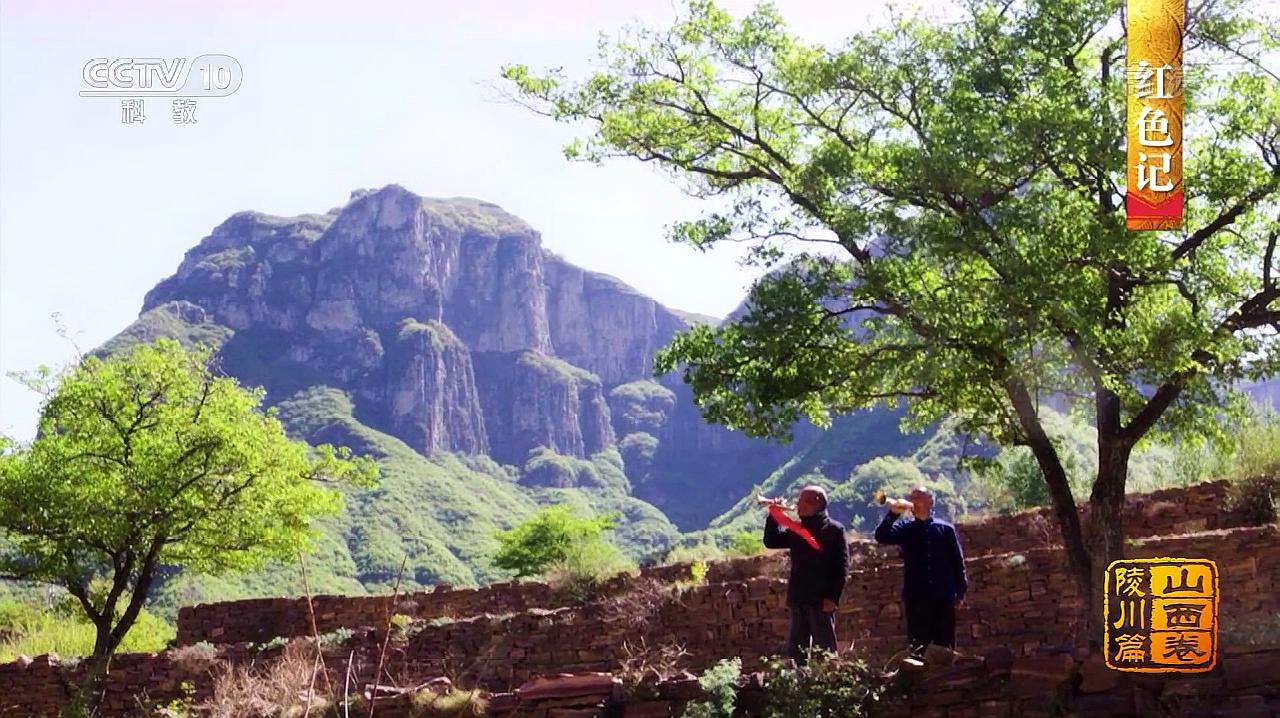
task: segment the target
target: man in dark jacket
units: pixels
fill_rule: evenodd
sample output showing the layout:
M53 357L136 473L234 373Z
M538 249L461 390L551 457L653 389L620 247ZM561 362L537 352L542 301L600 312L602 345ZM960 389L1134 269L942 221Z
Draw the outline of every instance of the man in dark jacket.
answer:
M877 543L900 546L904 562L903 596L909 645L913 657L919 659L930 642L953 649L955 645L955 612L963 604L967 588L967 579L963 554L957 532L952 524L932 517L934 498L927 488L921 486L913 489L906 499L912 503L911 516L899 518L905 506L892 505L874 535Z
M787 599L790 615L790 628L788 640L788 655L801 664L805 663L810 645L835 653L837 649L834 615L847 578L848 549L843 526L828 517L826 492L820 486L808 486L800 490L795 509L801 518L799 527L786 528L780 525L772 510L766 522L763 540L766 548L789 549L790 565ZM789 522L788 516L782 515L784 522Z

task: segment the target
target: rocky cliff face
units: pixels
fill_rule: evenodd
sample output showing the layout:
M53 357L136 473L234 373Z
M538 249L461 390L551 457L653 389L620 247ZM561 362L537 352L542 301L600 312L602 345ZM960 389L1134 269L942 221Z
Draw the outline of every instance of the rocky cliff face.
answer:
M709 319L672 311L612 277L584 270L543 249L538 232L494 204L471 199L427 199L394 185L354 192L346 205L326 212L285 218L248 211L233 215L187 253L177 272L147 293L141 318L119 340L163 334L220 341L225 369L248 383L266 387L269 401L280 401L307 387L326 384L350 395L357 420L400 439L420 453L487 454L501 462L523 468L536 451L583 460L629 439L621 453L634 459L625 471L638 496L647 497L692 529L729 506L787 455L786 449L703 423L679 377L652 378L652 355L691 322Z
M653 354L666 345L677 331L687 328L688 324L676 314L613 277L583 270L546 251L543 256L550 333L556 356L595 374L608 386L651 376Z
M353 392L359 416L423 452L487 453L496 447L507 455L511 438L501 430L499 443L491 446L485 419L524 430L529 418L509 414L525 404L506 401L507 413L481 406L471 353L553 353L539 235L525 224L492 204L471 200L427 200L394 185L379 190L354 192L347 206L319 215L285 218L242 212L225 221L187 255L176 273L146 295L144 313L178 300L203 308L218 323L236 332L226 346L230 368L243 378L263 384L277 398L307 383L326 383ZM592 403L542 401L539 411L563 412L543 420L564 430L530 434L574 453L613 437L602 433ZM580 426L577 412L585 406L587 427Z

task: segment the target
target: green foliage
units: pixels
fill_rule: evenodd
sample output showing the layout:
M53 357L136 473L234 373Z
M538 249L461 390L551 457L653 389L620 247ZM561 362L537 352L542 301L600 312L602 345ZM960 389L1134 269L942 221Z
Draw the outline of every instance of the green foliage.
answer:
M730 555L739 556L751 556L761 554L765 551L761 533L752 531L742 531L732 535L729 540L727 551Z
M422 198L422 207L432 217L432 221L459 233L466 231L474 233L479 236L499 237L525 233L532 231L526 223L492 203L470 198L456 197L454 198Z
M69 612L64 609L52 610L33 602L6 598L0 600L0 663L10 662L20 655L36 656L52 652L63 658L92 656L97 630L83 615L83 611ZM177 636L173 626L162 619L143 609L118 649L123 652L160 652Z
M511 573L492 564L492 555L500 548L496 535L533 516L540 505L567 504L579 515L620 513L612 539L634 560L666 549L679 533L669 520L653 506L613 489L558 489L521 487L513 478L514 467L503 467L487 457L438 453L425 458L398 439L373 430L353 418L353 404L343 392L317 385L279 403L279 417L291 434L308 440L341 442L378 459L382 479L376 489L346 491L346 505L341 515L317 522L320 533L315 550L305 558L312 592L351 594L391 591L402 558L409 557L402 588L413 589L444 583L465 586L510 578ZM173 618L180 604L276 595L301 595L302 585L297 560L270 563L264 570L236 576L194 576L185 574L163 582L156 592L156 611ZM603 453L593 457L606 477L616 460Z
M890 688L880 674L861 660L850 661L819 652L805 667L791 667L780 661L771 661L766 670L766 690L767 702L764 712L765 718L792 718L796 716L809 716L813 718L867 718L890 715L891 711L890 700L893 696Z
M350 629L341 627L318 636L321 647L339 647L347 643L355 633Z
M179 687L181 696L154 707L154 715L161 716L165 718L190 718L196 692L195 684L190 681L182 681Z
M1230 465L1225 474L1228 478L1240 479L1280 474L1280 417L1273 415L1265 415L1243 426L1239 435L1238 449L1230 458Z
M690 573L688 581L692 585L701 585L705 580L709 570L708 564L704 561L696 561L690 564Z
M1274 421L1244 418L1232 422L1233 436L1229 442L1186 441L1171 445L1154 440L1145 441L1134 453L1130 461L1127 489L1132 492L1145 492L1202 482L1218 478L1234 478L1262 491L1253 498L1241 501L1267 506L1265 480L1255 481L1280 471L1280 451L1274 448L1280 440L1280 429ZM1012 511L1051 504L1040 466L1027 447L1010 447L1000 451L991 463L975 473L975 500L986 508L998 511ZM1097 460L1097 431L1080 418L1062 414L1047 408L1040 412L1042 423L1057 449L1074 495L1078 501L1088 497Z
M528 459L525 464L522 481L525 485L563 488L576 486L580 478L588 478L587 474L594 473L594 468L588 465L579 470L579 462L572 457L563 456L546 447L538 447L531 451Z
M608 399L613 420L622 434L640 433L657 434L669 420L675 407L676 397L673 392L655 381L649 380L639 380L616 386L609 392Z
M422 337L431 345L436 352L441 352L448 346L459 350L466 347L447 326L439 321L433 320L423 323L411 318L405 318L398 324L397 339L401 341Z
M628 433L619 441L618 448L622 457L628 479L635 485L643 484L649 479L657 452L659 442L655 437L647 433L640 432Z
M1226 477L1233 480L1228 501L1228 508L1241 514L1244 519L1252 524L1274 523L1280 513L1280 419L1273 415L1266 415L1242 428L1237 451L1227 459Z
M587 484L586 488L597 488L615 491L626 495L632 489L625 473L623 458L617 449L611 448L606 448L590 456L589 462L595 471L596 483L592 486Z
M262 395L213 372L208 348L189 350L169 338L150 345L140 344L107 358L89 357L58 375L46 369L24 376L28 386L45 394L37 438L28 445L0 447L0 529L8 540L0 557L0 573L61 586L79 598L98 631L97 659L109 655L134 623L161 564L197 573L219 573L261 568L268 560L291 558L313 546L315 517L338 513L341 494L321 483L371 485L377 474L373 462L325 444L314 448L288 438L273 412L260 412Z
M196 305L186 301L172 301L157 306L145 312L128 327L102 346L100 352L105 355L117 353L137 343L151 343L163 337L176 340L188 347L203 345L216 347L223 345L234 333L228 328L209 321L206 312Z
M852 516L851 527L874 527L883 515L884 509L871 503L871 499L877 490L883 490L888 496L904 497L914 486L923 485L933 491L935 498L935 512L938 516L952 520L963 511L963 506L952 480L944 476L928 477L921 471L913 458L886 456L874 459L858 467L846 482L839 485L829 493L829 503L838 510Z
M283 636L276 636L266 641L255 644L250 649L255 653L264 653L283 648L289 644L290 638Z
M561 455L549 448L540 446L530 451L520 483L533 487L566 488L575 487L609 489L625 494L629 492L630 485L624 472L622 456L612 447L596 453L587 460Z
M546 565L541 575L547 582L561 591L570 599L577 602L587 602L599 597L601 589L607 581L622 573L634 573L636 569L635 563L626 557L615 545L597 538L589 540L581 540L570 544L565 550L562 557Z
M478 690L466 691L451 688L447 693L438 693L428 690L415 693L411 700L410 718L463 718L484 716L488 714L487 709L488 702Z
M612 530L612 541L632 559L637 560L661 554L677 541L680 535L678 530L662 512L652 505L638 499L607 490L593 489L538 489L531 492L538 503L545 506L561 504L569 507L573 513L580 515L619 515Z
M497 568L514 572L517 578L538 575L554 563L566 561L572 551L585 545L603 543L602 533L614 526L615 516L578 517L573 515L567 506L560 505L542 509L532 518L510 530L499 533L497 537L500 547L492 559Z
M686 563L695 563L719 560L725 558L725 552L708 536L704 535L697 540L687 539L682 543L670 549L663 557L661 563L667 565Z
M733 718L737 696L738 681L741 674L741 660L737 658L720 660L712 667L703 672L699 679L699 684L706 695L706 699L689 703L682 715L686 718Z
M396 613L390 618L391 631L392 637L398 640L403 640L407 638L411 635L414 622L413 617L403 614Z

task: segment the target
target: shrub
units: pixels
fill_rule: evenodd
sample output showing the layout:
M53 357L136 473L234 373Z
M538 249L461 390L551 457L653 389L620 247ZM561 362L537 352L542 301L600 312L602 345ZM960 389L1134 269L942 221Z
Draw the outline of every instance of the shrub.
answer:
M345 628L338 628L318 636L321 648L342 646L351 639L354 633L351 629Z
M636 566L615 546L598 539L576 543L568 548L563 559L552 564L543 574L545 580L561 591L569 598L578 602L586 602L597 598L603 585L611 578L621 573L635 572Z
M194 708L203 718L277 718L281 716L301 716L309 705L311 715L321 715L333 702L333 698L320 692L320 687L333 682L333 678L328 682L316 676L317 666L323 671L323 663L317 663L316 647L312 641L293 641L288 644L278 658L261 666L227 665L214 678L212 697Z
M741 673L741 660L737 658L722 660L704 672L698 681L706 696L705 700L692 702L686 708L683 714L686 718L732 718L736 702L738 683Z
M755 556L765 551L761 534L755 531L743 531L733 535L730 539L727 551L731 556Z
M765 718L793 718L800 715L809 718L871 718L889 714L890 688L878 673L861 660L851 661L819 652L805 667L790 667L779 661L772 661L767 668Z
M1239 479L1233 482L1228 493L1226 508L1233 513L1238 514L1248 525L1261 525L1277 522L1278 508L1277 504L1280 500L1280 473L1254 475Z
M1280 418L1269 415L1248 423L1240 430L1239 449L1232 459L1231 473L1233 478L1241 478L1280 474Z
M390 618L391 631L392 637L397 640L403 640L411 636L413 632L414 619L408 615L396 613Z
M643 629L660 613L662 609L676 600L678 589L652 578L643 578L631 583L627 590L601 599L601 619L606 623L617 623L633 630Z
M725 553L716 544L707 537L695 543L688 543L676 546L670 549L662 559L662 564L667 565L713 561L725 558Z
M217 648L207 641L202 641L195 644L174 648L169 654L172 661L190 672L194 669L206 667L217 658L218 652Z
M683 670L683 662L689 655L682 644L666 643L655 646L649 646L641 634L639 645L634 645L624 640L622 647L623 656L616 674L633 695L640 693L637 689L641 684L668 680Z
M600 534L613 527L616 515L608 515L585 518L572 515L569 506L558 505L543 509L532 518L508 531L499 532L497 536L500 546L492 561L496 568L515 572L517 578L538 575L554 564L566 561L571 550L588 543L604 543Z
M252 650L256 653L265 653L277 649L286 647L289 643L289 638L282 636L276 636L267 641L253 645Z

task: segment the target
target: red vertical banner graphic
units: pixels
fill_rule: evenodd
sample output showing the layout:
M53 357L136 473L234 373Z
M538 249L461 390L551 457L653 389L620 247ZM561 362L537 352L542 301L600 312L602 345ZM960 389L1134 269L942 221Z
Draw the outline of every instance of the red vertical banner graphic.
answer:
M1126 91L1127 113L1127 161L1126 214L1128 230L1156 230L1179 229L1183 224L1183 39L1185 23L1185 0L1127 0L1127 54Z

